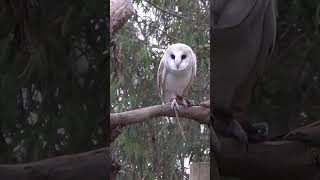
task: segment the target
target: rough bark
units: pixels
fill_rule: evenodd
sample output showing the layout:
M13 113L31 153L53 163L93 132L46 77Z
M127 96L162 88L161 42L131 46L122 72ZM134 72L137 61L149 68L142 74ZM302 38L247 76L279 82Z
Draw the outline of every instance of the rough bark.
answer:
M128 20L134 12L133 4L132 4L131 0L111 0L110 3L110 26L111 24L110 31L110 36L117 32Z
M273 141L256 144L249 144L249 148L247 152L238 143L231 139L222 139L222 150L218 158L221 175L239 177L250 180L283 180L287 179L294 180L316 180L320 179L320 151L319 146L310 146L298 141Z
M310 124L293 130L280 137L275 138L271 141L266 141L262 143L249 145L248 151L245 151L243 147L238 143L231 139L221 139L222 147L221 152L219 155L219 166L222 175L229 176L237 176L245 179L276 180L288 179L293 180L306 180L304 179L316 180L320 179L320 121L315 122Z
M307 143L318 145L320 145L320 121L317 121L315 122L302 127L296 129L292 131L285 135L285 138L288 140L298 140Z
M0 169L1 179L7 180L11 179L18 180L71 180L75 179L80 180L105 180L109 179L111 161L109 155L109 148L103 148L101 149L95 150L88 152L78 154L68 155L61 156L40 161L22 164L12 165L0 165Z
M110 37L111 39L109 47L112 53L111 54L111 61L114 65L116 74L119 79L119 82L123 81L124 77L123 72L123 61L121 45L119 48L116 44L115 40L113 39L113 35L124 25L133 14L134 12L133 4L132 4L131 0L111 0L110 3Z
M122 126L134 123L142 122L143 121L157 117L164 116L166 116L175 117L174 110L173 112L169 105L154 105L156 106L151 106L135 110L123 112L121 113L111 113L110 116L110 122L111 128L115 128L119 126ZM208 124L209 120L209 116L210 108L203 106L199 106L187 107L179 106L179 116L185 118L192 119L200 123L204 124Z

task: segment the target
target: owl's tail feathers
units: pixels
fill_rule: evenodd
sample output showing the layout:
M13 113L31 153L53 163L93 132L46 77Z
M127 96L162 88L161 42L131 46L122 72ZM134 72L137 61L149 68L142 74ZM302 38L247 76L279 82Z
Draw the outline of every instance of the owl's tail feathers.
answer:
M180 123L180 121L177 110L175 109L174 109L177 122L178 125L181 133L181 135L185 143L187 142L183 129Z
M171 106L172 109L174 110L176 118L176 121L179 127L180 132L184 142L186 143L187 141L182 127L180 123L179 115L178 114L179 106L175 97L172 101Z

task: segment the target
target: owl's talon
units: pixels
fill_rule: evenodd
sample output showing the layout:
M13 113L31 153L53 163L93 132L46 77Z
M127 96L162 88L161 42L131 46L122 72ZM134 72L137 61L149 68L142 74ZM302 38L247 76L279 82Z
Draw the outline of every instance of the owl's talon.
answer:
M173 98L172 102L171 103L171 109L174 110L174 109L179 110L179 106L176 99L177 98Z
M186 100L184 99L182 99L182 104L184 107L188 107L188 104Z
M191 107L194 106L194 101L192 100L186 100L187 106L187 107Z

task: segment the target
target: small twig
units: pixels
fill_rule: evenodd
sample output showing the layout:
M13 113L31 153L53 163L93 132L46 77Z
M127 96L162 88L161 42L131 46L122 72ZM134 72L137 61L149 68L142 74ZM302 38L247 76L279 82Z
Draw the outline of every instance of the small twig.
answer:
M293 40L287 47L284 51L285 52L276 57L276 59L281 59L286 55L288 51L292 48L299 42L300 42L301 39L305 38L305 34L304 33L302 34Z
M145 0L145 1L157 9L161 11L176 17L179 18L185 19L188 20L188 18L184 16L171 12L164 9L151 2L147 0Z
M147 24L151 27L157 28L155 29L165 34L170 38L171 38L176 41L178 41L178 38L173 36L162 30L158 27L155 27L157 26L150 24L152 23ZM136 14L146 25L147 23L147 21L139 15L138 14L137 12Z

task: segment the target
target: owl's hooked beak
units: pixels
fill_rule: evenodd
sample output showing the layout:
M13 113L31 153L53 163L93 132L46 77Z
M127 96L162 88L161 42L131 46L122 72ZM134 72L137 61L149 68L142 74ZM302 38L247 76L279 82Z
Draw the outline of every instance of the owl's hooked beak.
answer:
M178 58L175 62L177 70L178 70L181 63L181 60L179 59Z

